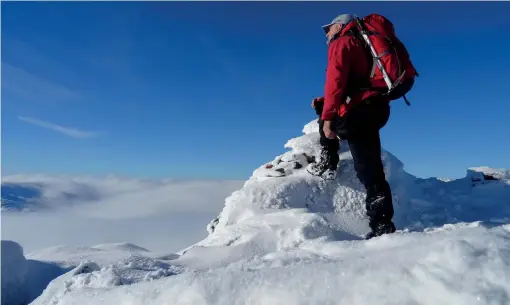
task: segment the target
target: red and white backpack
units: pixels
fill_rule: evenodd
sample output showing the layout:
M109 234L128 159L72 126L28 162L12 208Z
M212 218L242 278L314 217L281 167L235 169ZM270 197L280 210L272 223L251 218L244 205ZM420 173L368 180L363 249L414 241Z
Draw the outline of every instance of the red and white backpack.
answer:
M384 16L377 14L371 14L361 19L355 16L355 22L359 34L364 41L373 58L374 62L369 81L372 90L380 90L391 100L395 100L402 97L409 106L410 104L405 95L411 90L414 84L415 78L419 75L411 62L409 53L404 45L397 37L392 23Z

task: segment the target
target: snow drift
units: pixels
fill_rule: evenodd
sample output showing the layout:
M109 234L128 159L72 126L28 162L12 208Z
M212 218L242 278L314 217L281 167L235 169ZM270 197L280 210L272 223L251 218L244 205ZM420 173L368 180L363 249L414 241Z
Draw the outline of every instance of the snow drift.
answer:
M340 152L341 163L336 180L326 181L308 174L305 169L318 153L318 127L315 121L304 126L302 136L289 140L285 146L289 151L256 169L245 185L226 199L224 209L208 226L209 235L203 240L177 253L158 254L147 251L131 251L129 256L115 261L102 259L107 252L86 250L87 256L68 264L73 270L53 280L34 304L323 304L509 304L510 297L510 171L471 167L465 178L454 180L416 178L405 171L402 163L388 151L383 152L385 171L394 195L396 233L365 241L361 239L368 230L364 207L364 192L354 173L351 155L345 147ZM68 250L54 250L38 259L53 260L63 251L68 258ZM268 173L280 173L279 177L267 177Z

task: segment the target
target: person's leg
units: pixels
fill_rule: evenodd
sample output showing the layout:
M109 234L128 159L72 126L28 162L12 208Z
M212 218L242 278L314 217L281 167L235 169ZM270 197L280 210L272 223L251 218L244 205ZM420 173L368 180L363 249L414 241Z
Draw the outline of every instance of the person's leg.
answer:
M385 125L389 118L389 105L385 104L376 104L376 100L372 105L361 105L355 109L343 120L343 124L339 126L342 130L339 130L347 139L354 163L354 167L358 178L365 188L367 193L366 200L366 208L370 226L372 230L368 237L371 237L386 233L391 233L395 231L395 227L391 221L394 213L390 186L385 178L384 169L381 158L381 145L380 141L379 130Z
M350 150L353 157L354 165L358 178L365 187L366 191L366 197L365 204L370 227L374 236L386 233L392 233L395 227L391 221L394 213L391 190L389 185L385 178L384 170L381 158L381 147L379 133L374 132L360 137L353 137L348 140Z
M320 138L319 143L321 147L321 151L316 163L312 164L308 170L312 174L318 176L322 175L326 172L332 172L336 171L339 161L338 151L339 149L339 139L330 139L326 137L323 131L324 121L319 117L318 121ZM321 104L316 111L319 116L322 110ZM333 179L335 175L329 174L326 178Z
M323 179L328 180L333 180L336 178L339 159L338 151L340 147L339 139L329 139L324 137L323 143L325 143L324 149L321 153L320 159L322 163L320 167L321 174L320 175Z
M324 157L325 161L325 169L336 170L338 165L339 159L338 153L339 147L339 140L335 138L336 139L330 139L325 136L323 129L324 122L320 119L319 125L320 141L319 141L322 148L321 154L321 158Z
M338 165L339 159L338 153L339 147L339 139L330 139L326 137L323 131L323 126L324 122L319 118L319 131L320 137L319 142L321 149L320 153L314 164L313 163L309 169L309 172L314 175L321 176L325 171L330 170L335 171Z

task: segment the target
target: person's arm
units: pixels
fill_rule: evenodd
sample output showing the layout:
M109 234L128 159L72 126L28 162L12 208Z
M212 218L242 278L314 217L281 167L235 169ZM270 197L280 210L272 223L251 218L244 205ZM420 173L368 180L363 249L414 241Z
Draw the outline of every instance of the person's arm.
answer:
M328 51L328 60L325 85L324 103L324 107L321 118L325 121L331 120L336 114L339 107L343 101L350 67L350 59L349 48L346 40L339 38L339 39L330 44Z

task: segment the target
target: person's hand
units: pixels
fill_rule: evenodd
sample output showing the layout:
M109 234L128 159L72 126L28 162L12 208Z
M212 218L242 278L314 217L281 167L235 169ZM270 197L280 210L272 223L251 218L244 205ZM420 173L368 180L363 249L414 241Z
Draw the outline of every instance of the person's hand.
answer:
M316 103L323 103L324 101L324 97L316 97L312 99L312 108L315 108L316 107Z
M329 139L336 139L336 133L332 130L331 125L331 121L329 120L325 121L324 122L323 129L325 136Z

